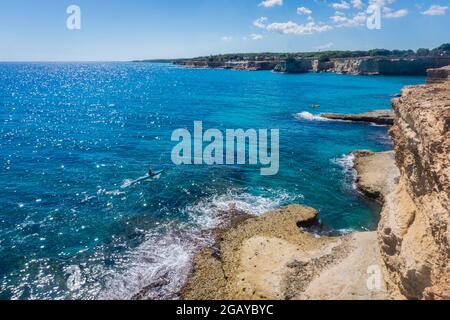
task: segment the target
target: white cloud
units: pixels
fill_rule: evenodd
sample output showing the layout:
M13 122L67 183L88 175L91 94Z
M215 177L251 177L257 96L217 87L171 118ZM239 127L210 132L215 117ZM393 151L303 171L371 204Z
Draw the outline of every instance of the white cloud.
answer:
M294 22L290 21L282 23L273 23L267 26L267 30L274 31L284 34L306 35L311 34L323 32L333 29L331 26L321 23L317 23L311 20L305 24L298 24Z
M309 9L305 7L298 7L297 9L297 13L303 15L301 14L305 15L309 15L312 14L312 10Z
M258 28L264 29L266 27L266 23L268 19L267 17L261 17L259 18L253 22L253 25Z
M363 5L362 0L353 0L351 1L354 8L358 9L362 9Z
M440 16L445 15L449 7L447 6L433 5L425 11L421 13L424 15L435 16Z
M402 9L394 11L393 9L386 7L384 7L383 10L383 16L386 18L400 18L405 16L408 15L408 10L404 9Z
M369 9L370 9L374 10L378 8L383 9L387 8L387 7L395 2L395 0L369 0L368 10Z
M356 27L365 25L367 20L367 16L365 12L360 12L355 15L351 17L346 16L344 13L340 12L336 12L335 15L331 16L330 18L334 24L338 27Z
M273 7L275 6L279 6L283 5L283 0L264 0L258 5L267 8Z
M328 49L334 46L334 44L335 43L331 42L329 43L315 47L315 49L321 50Z
M230 36L224 36L220 39L223 41L226 42L230 42L234 39Z
M250 39L256 41L264 39L264 36L260 34L251 34L250 37Z
M389 19L400 18L405 16L409 14L409 12L407 9L403 9L395 10L388 6L392 4L396 1L394 0L369 0L369 4L368 8L371 9L379 8L382 9L383 15L383 17Z
M394 0L370 0L369 3L369 5L374 5L382 7L384 7L388 5L392 4L396 1Z
M351 5L346 1L343 0L339 3L332 3L331 6L332 7L336 10L343 10L350 9L351 7Z

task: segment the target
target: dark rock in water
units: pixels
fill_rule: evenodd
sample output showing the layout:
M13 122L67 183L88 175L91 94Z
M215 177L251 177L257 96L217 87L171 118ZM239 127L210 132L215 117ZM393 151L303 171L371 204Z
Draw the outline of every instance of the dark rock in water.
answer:
M306 220L304 220L297 222L297 226L300 228L305 229L309 229L315 227L322 225L321 224L317 218L318 217L316 217Z
M322 223L317 217L315 217L310 219L304 220L297 222L297 225L302 231L314 234L320 235L324 235L329 233L329 228Z
M335 114L331 113L327 114L321 114L321 117L334 120L341 120L359 122L371 123L383 125L393 125L394 121L394 112L391 110L377 110L369 112L358 114Z

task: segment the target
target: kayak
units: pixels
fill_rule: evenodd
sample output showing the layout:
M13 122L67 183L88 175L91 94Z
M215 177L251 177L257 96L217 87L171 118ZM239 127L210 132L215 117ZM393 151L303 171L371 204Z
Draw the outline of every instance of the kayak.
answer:
M122 187L122 188L126 188L142 182L158 180L163 172L165 171L163 170L162 170L154 172L152 175L148 175L148 174L135 180L131 181L127 181Z

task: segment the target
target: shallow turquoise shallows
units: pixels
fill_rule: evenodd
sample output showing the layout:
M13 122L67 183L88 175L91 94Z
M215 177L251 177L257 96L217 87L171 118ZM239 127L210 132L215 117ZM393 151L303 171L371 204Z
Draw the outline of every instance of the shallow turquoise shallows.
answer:
M195 250L211 241L208 231L226 219L226 210L233 206L253 214L260 214L268 210L292 203L308 205L317 209L324 224L334 231L374 229L378 219L376 205L365 200L354 190L350 151L357 149L386 150L392 147L385 127L324 120L316 116L322 112L352 113L389 108L391 99L403 86L424 82L422 77L373 77L327 74L282 75L269 72L240 72L225 70L193 70L162 64L105 63L28 64L0 64L0 299L101 298L105 299L143 297L150 298L174 298L189 271L191 257ZM258 166L174 166L169 156L175 144L170 140L173 130L180 128L192 129L195 120L202 121L204 128L231 129L267 128L280 130L280 173L272 177L262 177ZM166 170L160 179L127 187L128 182L144 175L150 163L155 170Z

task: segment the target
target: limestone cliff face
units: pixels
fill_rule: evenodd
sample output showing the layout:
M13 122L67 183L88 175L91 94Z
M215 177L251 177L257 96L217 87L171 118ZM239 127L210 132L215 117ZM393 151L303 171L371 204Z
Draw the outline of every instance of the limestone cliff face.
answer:
M382 58L357 58L335 59L331 61L332 65L328 64L323 71L348 74L369 75L425 75L428 68L439 68L450 64L450 58L435 58L429 57L405 59L407 58L400 59Z
M428 75L427 80L428 83L439 83L447 81L450 81L450 66L434 69L429 69L427 72Z
M333 72L347 74L361 74L374 75L379 74L379 62L377 59L361 58L356 58L352 59L337 59L333 60L333 65L331 69L324 71Z
M410 299L450 299L450 82L409 87L403 90L402 97L393 101L395 120L391 133L395 143L396 161L401 173L396 190L387 196L379 228L379 241L391 290L398 290L398 294Z
M268 71L273 70L277 67L278 61L242 61L240 62L228 62L225 64L225 68L230 69L238 70L257 71Z
M275 69L275 71L287 73L325 72L360 75L426 75L428 69L433 68L439 68L450 64L450 58L446 57L423 57L407 59L408 58L400 58L396 59L390 58L366 57L360 57L358 58L352 58L332 59L328 61L324 61L315 59L290 59L281 62Z
M311 59L288 59L286 60L281 62L276 66L274 70L275 72L290 73L306 73L312 71L313 67L313 60Z
M326 60L322 60L311 58L292 58L280 61L278 60L269 60L265 61L255 60L242 60L238 61L216 60L187 60L175 62L176 64L192 68L214 68L255 71L266 70L272 70L276 72L288 73L328 72L347 74L364 75L426 75L427 69L434 68L439 68L450 64L450 57L418 57L409 59L405 58L394 59L392 58L368 57L360 57L358 58L347 58ZM438 73L443 71L436 71Z

